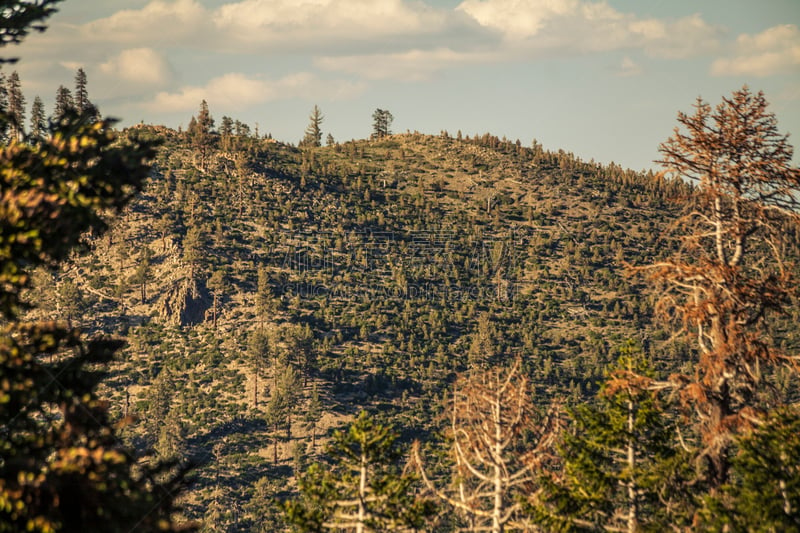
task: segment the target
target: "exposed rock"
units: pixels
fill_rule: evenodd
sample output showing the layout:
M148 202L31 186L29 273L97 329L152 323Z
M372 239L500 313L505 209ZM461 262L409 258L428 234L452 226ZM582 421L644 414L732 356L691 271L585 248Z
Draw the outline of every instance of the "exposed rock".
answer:
M181 278L173 283L159 299L157 308L159 318L167 324L185 326L198 324L203 322L207 311L211 306L212 300L204 284L195 279Z

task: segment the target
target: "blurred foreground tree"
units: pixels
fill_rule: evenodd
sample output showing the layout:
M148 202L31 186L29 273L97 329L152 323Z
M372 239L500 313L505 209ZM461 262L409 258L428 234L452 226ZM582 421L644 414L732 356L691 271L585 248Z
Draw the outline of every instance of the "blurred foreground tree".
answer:
M171 471L175 464L141 465L119 445L105 405L95 391L102 374L97 366L108 362L123 343L119 340L106 338L82 339L79 331L61 323L21 321L20 312L27 307L22 297L36 267L55 267L72 253L85 249L84 239L105 229L103 217L109 210L120 210L143 185L155 146L135 140L119 143L109 121L92 122L89 117L67 112L59 123L51 125L46 139L30 144L13 138L0 150L0 431L0 531L166 531L178 529L173 520L175 500L182 486L184 470ZM5 2L0 30L3 44L19 41L29 28L39 28L55 2L33 2Z

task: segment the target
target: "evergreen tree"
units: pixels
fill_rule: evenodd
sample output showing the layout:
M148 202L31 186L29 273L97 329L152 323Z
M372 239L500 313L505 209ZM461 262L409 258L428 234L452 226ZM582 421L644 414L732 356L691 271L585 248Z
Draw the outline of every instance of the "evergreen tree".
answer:
M274 311L275 307L275 297L271 286L269 273L265 266L261 266L258 270L256 301L256 313L258 317L260 326L263 326L265 320L268 314Z
M218 310L218 304L222 297L226 286L225 273L223 270L219 269L212 273L207 282L207 288L212 292L213 298L212 308L213 320L213 325L215 329L217 328Z
M219 131L223 150L231 150L231 138L233 134L234 130L234 122L232 118L228 116L223 116L221 120L220 129Z
M324 119L320 109L317 105L315 105L309 117L309 124L305 131L305 135L300 144L307 147L321 147L322 136L321 125Z
M326 138L326 146L330 146L328 147L335 145L335 140L332 134L330 133L329 132Z
M0 71L0 113L8 113L7 79L6 76ZM8 133L11 127L9 120L5 119L0 121L0 142L4 143L8 141Z
M38 139L40 140L44 138L47 131L47 120L44 105L40 97L36 96L31 108L30 123L30 132L31 138L35 140Z
M674 429L656 392L657 384L649 367L640 354L628 343L615 367L611 368L594 404L581 404L571 411L572 429L564 433L559 452L564 462L563 474L543 480L544 490L536 494L533 515L549 529L563 531L662 531L679 524L688 527L687 515L691 515L692 504L681 483L688 474L685 470L687 456L679 451Z
M317 425L322 417L323 409L316 383L312 386L312 390L304 417L305 422L309 424L312 434L312 440L311 445L313 454L316 450L316 441Z
M236 119L234 126L235 135L238 137L249 137L251 132L249 125Z
M88 97L87 81L87 77L83 68L79 68L76 73L75 80L74 102L76 110L81 114L89 110L91 104Z
M73 112L76 110L74 101L71 93L69 89L61 85L56 92L55 107L53 117L54 121L58 122L64 119L68 113Z
M24 135L25 105L25 99L21 87L21 82L17 71L13 71L7 80L6 89L7 106L6 109L9 118L11 135L17 140L21 140Z
M259 328L250 334L248 341L248 354L250 362L254 369L254 407L258 407L259 376L263 373L264 369L270 366L272 362L274 349L273 342L269 334L263 328Z
M380 139L389 135L391 135L391 124L393 120L393 116L388 110L376 109L372 116L373 120L373 128L372 139Z
M346 431L336 431L326 451L331 460L331 465L315 463L298 480L300 496L285 503L288 520L297 531L318 532L328 530L341 530L359 533L415 529L421 528L434 509L430 502L418 497L416 488L417 480L412 474L402 471L400 467L403 455L397 443L398 435L388 427L375 422L366 412L362 411Z
M206 171L207 157L212 144L212 132L214 125L214 120L211 115L206 100L202 100L197 118L192 120L189 127L189 134L193 145L197 150L200 155L200 170Z
M731 482L725 485L719 495L711 496L702 514L702 529L709 531L734 531L795 532L800 531L800 423L800 410L796 406L776 408L766 418L763 424L738 439L738 454L733 458Z
M162 531L174 529L173 514L182 476L166 476L166 468L141 465L119 445L106 405L95 392L102 376L97 367L109 362L123 342L99 337L87 342L78 331L62 323L21 321L18 317L23 291L29 287L34 267L56 266L80 248L83 237L91 230L95 235L103 231L108 213L123 208L150 173L148 162L156 155L152 144L133 140L122 142L108 121L93 125L74 116L54 125L49 138L61 139L55 143L44 141L33 146L23 143L12 143L0 154L0 187L4 194L0 217L0 322L0 399L0 527L6 531ZM0 27L10 24L4 17Z
M83 68L79 68L76 73L75 80L74 105L76 110L79 114L84 114L94 120L98 119L98 108L89 100L87 84L88 84L86 73Z
M296 372L289 364L278 368L273 368L273 372L276 376L275 385L272 389L270 399L267 405L266 416L267 424L273 427L273 459L277 464L278 458L277 445L280 429L284 427L287 441L291 440L292 419L296 406L300 382Z
M4 9L0 34L0 47L20 43L28 34L32 30L40 32L46 30L45 20L56 11L56 5L64 0L38 0L34 1L6 0L3 4ZM17 58L0 58L0 64L17 62Z

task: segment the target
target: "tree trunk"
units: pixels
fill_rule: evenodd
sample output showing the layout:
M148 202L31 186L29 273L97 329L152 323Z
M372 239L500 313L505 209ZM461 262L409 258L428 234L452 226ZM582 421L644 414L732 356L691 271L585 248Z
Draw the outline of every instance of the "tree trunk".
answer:
M257 408L258 404L258 368L256 368L254 375L254 408Z
M501 403L499 398L495 398L493 409L494 424L495 428L494 457L494 503L492 517L492 533L503 533L503 525L501 521L503 509L503 472L499 463L502 456L502 446L503 442L501 412Z
M278 437L278 426L277 421L274 425L273 448L273 462L276 466L278 462L278 449L277 445Z
M364 533L364 525L366 517L366 511L364 505L366 498L366 487L367 465L367 457L362 453L361 457L360 474L359 487L358 518L356 528L356 533Z
M213 325L216 330L217 326L217 294L215 291L213 301Z
M638 510L636 496L636 484L634 476L635 460L635 441L633 436L634 424L634 406L632 401L628 399L627 406L628 410L627 427L629 433L627 447L627 460L630 477L627 483L628 500L629 510L628 508L627 527L628 533L635 533L638 529Z

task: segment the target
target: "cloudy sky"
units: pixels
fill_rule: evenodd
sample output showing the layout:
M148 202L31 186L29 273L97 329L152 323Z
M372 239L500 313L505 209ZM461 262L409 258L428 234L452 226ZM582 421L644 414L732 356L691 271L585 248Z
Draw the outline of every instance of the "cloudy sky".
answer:
M678 110L689 110L698 95L713 103L744 84L766 93L783 131L793 133L793 144L800 142L800 0L102 0L65 0L46 33L30 36L24 45L3 51L22 57L17 65L29 103L38 93L50 107L58 84L72 86L75 69L82 66L88 74L90 96L104 114L123 118L123 125L144 122L184 127L205 98L216 120L227 114L289 143L301 139L311 108L318 103L326 117L322 130L342 141L370 135L372 111L380 107L394 113L394 131L491 133L528 144L535 138L548 149L564 148L587 160L618 163L635 169L654 168L658 144L670 136Z

